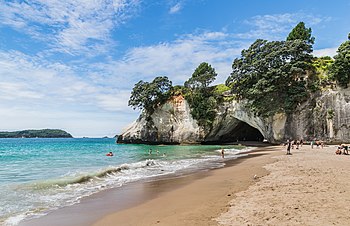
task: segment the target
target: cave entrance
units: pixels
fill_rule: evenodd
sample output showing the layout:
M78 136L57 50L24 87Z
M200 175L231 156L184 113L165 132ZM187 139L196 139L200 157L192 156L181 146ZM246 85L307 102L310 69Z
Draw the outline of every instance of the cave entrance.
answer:
M240 121L231 131L230 133L223 135L225 136L220 137L220 142L223 143L230 143L244 141L249 141L262 142L264 138L264 137L259 130L242 121Z

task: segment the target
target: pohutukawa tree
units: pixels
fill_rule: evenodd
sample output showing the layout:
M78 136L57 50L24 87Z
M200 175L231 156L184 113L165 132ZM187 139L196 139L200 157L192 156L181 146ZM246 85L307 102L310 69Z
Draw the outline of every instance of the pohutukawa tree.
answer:
M286 40L288 41L297 40L303 40L307 42L307 44L312 45L314 44L315 39L316 38L312 37L312 29L310 28L306 28L304 22L299 22L292 30L289 34Z
M169 97L172 86L172 82L165 75L164 77L156 77L152 82L148 82L140 81L136 83L133 89L129 100L128 105L133 107L135 109L137 108L142 110L144 109L148 114L152 114L155 108L159 105L165 102Z
M232 65L233 71L226 81L226 85L230 87L233 94L235 94L239 100L247 100L247 105L255 114L266 117L279 112L291 113L299 103L305 101L308 96L306 71L310 68L312 47L313 38L311 38L311 33L307 35L303 35L298 38L297 34L304 32L299 32L300 28L295 28L291 33L288 41L270 41L258 39L247 50L243 50L240 58L235 59Z
M210 127L215 117L216 113L217 104L216 99L213 97L212 88L208 86L216 79L217 74L214 69L208 63L203 62L196 68L191 77L185 83L184 85L188 91L185 93L185 97L191 107L191 116L198 121L201 126Z
M332 66L331 64L330 70L332 78L336 80L341 87L347 88L350 81L350 34L349 32L348 39L348 40L341 44L338 49L337 51L337 55L333 57L335 61L334 62Z
M190 79L189 79L185 82L184 86L192 89L201 88L205 88L209 86L216 78L217 74L215 71L215 69L211 67L212 66L205 62L203 62L196 68Z

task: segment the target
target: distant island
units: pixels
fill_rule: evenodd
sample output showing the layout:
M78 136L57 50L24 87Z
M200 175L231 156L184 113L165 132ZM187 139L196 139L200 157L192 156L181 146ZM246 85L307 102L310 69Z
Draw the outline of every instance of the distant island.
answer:
M68 133L65 131L58 129L44 129L40 130L28 130L9 132L0 132L0 138L72 138L72 135Z

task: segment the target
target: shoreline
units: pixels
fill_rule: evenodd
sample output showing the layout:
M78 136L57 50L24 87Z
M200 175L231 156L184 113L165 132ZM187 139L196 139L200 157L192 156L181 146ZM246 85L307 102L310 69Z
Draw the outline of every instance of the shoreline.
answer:
M224 195L224 199L218 202L220 209L225 208L232 195L236 192L246 189L254 182L253 176L256 174L260 177L269 173L262 168L267 162L270 157L271 152L279 153L275 146L265 147L256 148L248 153L248 156L240 157L236 159L225 161L226 167L197 172L181 176L166 176L153 181L144 181L134 182L121 187L105 190L83 199L80 203L70 206L61 208L39 218L27 220L20 222L19 226L42 226L47 225L56 226L68 226L72 225L76 226L85 225L114 225L115 217L120 218L118 225L137 225L138 220L134 212L151 202L158 199L168 201L167 195L181 191L189 186L198 186L198 182L204 180L208 184L212 184L211 180L217 178L221 171L225 171L224 174L228 174L233 168L232 176L239 178L240 183L235 185L236 188L233 192L231 186L227 186L227 191L219 191L220 195L214 199ZM126 224L122 223L125 216L137 220L131 224ZM146 207L146 209L151 209L158 213L163 209L162 205L152 204L158 206L156 211L153 207ZM253 163L254 167L254 174L250 173L249 166ZM148 214L149 223L152 224L152 216ZM112 222L108 223L110 216L112 216ZM235 174L241 174L243 170L243 176ZM186 191L187 194L192 191ZM195 195L198 192L193 191ZM221 212L216 211L218 215ZM267 149L275 149L270 151ZM263 159L265 160L259 163ZM143 223L138 225L144 225Z
M161 190L161 194L158 196L133 207L104 216L91 225L95 226L124 225L165 225L218 225L212 219L228 209L228 203L236 193L246 189L255 182L254 175L261 178L269 173L263 166L274 161L271 157L272 156L281 154L280 147L273 146L258 148L251 152L245 157L226 162L226 166L222 168L211 170L201 177L190 181L175 189L164 189L164 185L168 185L168 181L155 181L150 184L152 188Z

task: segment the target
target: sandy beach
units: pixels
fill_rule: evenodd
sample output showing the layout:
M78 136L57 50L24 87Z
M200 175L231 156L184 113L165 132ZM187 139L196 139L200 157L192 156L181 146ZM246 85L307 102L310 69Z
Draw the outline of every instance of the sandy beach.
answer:
M329 146L324 148L312 149L307 145L298 150L292 149L292 155L285 155L284 147L269 147L263 155L246 159L238 164L221 169L212 171L209 176L200 179L180 188L169 192L135 207L109 215L96 222L93 226L112 225L350 225L349 213L350 193L350 176L347 171L349 165L350 157L345 155L334 155L335 146ZM258 179L253 179L255 174Z
M216 219L223 225L350 225L350 218L349 214L350 208L350 174L348 173L350 157L346 155L335 155L336 146L332 146L312 149L308 146L304 146L299 150L292 150L293 156L283 155L272 157L279 161L264 167L271 173L262 178L247 190L235 194L236 198L230 201L230 210Z
M122 189L104 192L86 200L77 205L59 210L37 220L27 222L20 225L88 225L101 226L124 225L181 225L207 226L222 225L350 225L349 211L350 195L350 176L347 171L349 165L350 157L346 155L335 155L336 146L327 146L323 149L304 146L300 150L292 149L292 155L286 155L285 147L281 146L260 147L247 156L228 162L226 167L219 169L201 172L177 178L166 178L159 180L129 185Z
M136 206L104 217L93 224L95 226L123 225L195 225L201 226L206 225L219 225L215 218L224 212L228 212L229 203L233 198L235 193L245 190L257 180L253 176L262 177L268 174L268 171L262 167L275 161L272 157L283 153L281 147L264 147L249 155L249 157L243 158L229 162L227 167L211 171L206 176L192 181L174 190L166 191L159 196L146 202ZM155 185L154 190L160 189L165 185L159 186Z

